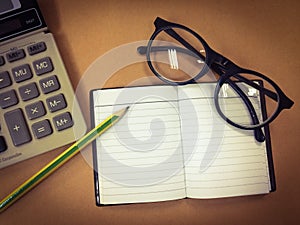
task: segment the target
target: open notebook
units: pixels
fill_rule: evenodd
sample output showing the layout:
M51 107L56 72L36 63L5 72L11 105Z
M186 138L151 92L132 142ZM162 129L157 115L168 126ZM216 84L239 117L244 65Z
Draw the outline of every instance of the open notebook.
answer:
M181 86L152 86L117 88L92 90L90 94L92 126L96 125L113 112L130 105L129 112L115 125L94 142L93 149L96 201L98 205L162 201L186 198L215 198L270 193L275 190L275 180L272 160L270 140L268 128L265 128L266 141L262 143L256 142L252 131L247 131L235 128L229 125L217 114L213 101L213 95L215 83L203 83ZM260 108L260 101L255 101L256 107Z

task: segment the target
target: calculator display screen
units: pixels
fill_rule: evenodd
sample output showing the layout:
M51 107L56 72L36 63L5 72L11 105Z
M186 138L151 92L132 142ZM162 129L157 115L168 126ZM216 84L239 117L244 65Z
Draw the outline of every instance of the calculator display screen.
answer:
M48 28L43 17L42 13L36 0L0 0L0 46L2 43L6 43L7 40L22 36L25 34L36 32L44 31Z
M0 20L0 42L3 40L24 34L40 28L44 27L43 19L35 8L31 8L31 9L26 10L1 19Z
M22 26L20 20L16 18L17 19L14 19L0 23L0 36L5 36L7 34L11 33L12 31L20 29Z

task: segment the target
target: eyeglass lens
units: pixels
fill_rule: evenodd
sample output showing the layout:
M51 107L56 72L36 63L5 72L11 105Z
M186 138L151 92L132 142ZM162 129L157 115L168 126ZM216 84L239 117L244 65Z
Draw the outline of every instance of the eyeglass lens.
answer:
M221 87L217 94L218 103L221 113L228 120L237 125L250 129L266 123L270 120L275 113L276 113L279 106L279 97L275 89L272 84L258 76L254 74L244 74L238 74L238 78L243 77L242 81L232 76L222 82ZM254 121L250 113L249 109L242 98L241 90L250 101L257 115L258 121ZM266 107L266 115L262 115L260 110L261 106ZM234 86L230 85L230 82L234 82L239 87L239 91L235 90Z
M151 63L154 69L160 76L169 81L174 82L184 82L189 80L193 80L205 67L205 58L206 54L203 46L201 42L193 35L191 33L181 29L176 28L172 28L172 30L179 34L185 40L195 49L203 56L201 57L194 52L184 46L169 35L167 34L166 30L159 33L155 38L151 45L149 53Z

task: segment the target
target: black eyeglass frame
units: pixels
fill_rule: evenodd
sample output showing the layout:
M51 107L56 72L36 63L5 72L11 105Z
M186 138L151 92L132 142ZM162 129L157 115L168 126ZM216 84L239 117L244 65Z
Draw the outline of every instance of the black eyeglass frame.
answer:
M254 130L255 132L256 139L263 141L264 137L262 131L259 129L271 123L279 114L284 109L288 109L292 107L293 101L286 96L276 83L264 75L256 71L243 68L237 65L227 58L213 50L200 35L189 28L183 25L167 21L159 17L157 17L154 23L156 28L154 32L151 36L146 47L141 45L138 49L139 54L146 54L147 62L150 69L159 79L171 85L183 85L191 83L196 83L194 82L206 74L210 68L217 73L220 77L217 83L214 96L214 100L217 111L222 118L230 124L238 128L248 130ZM157 72L152 64L150 54L154 47L152 47L153 42L160 32L165 32L179 42L196 56L203 60L205 64L204 68L196 76L189 80L185 81L172 81L166 78ZM218 95L224 83L228 83L240 96L246 105L248 109L254 125L250 127L241 125L234 122L229 119L223 114L218 101ZM276 101L278 101L278 107L271 117L259 124L258 123L258 119L254 109L249 99L230 78L232 77L258 89L261 93L266 95ZM178 34L172 28L178 28L188 32L198 39L203 46L206 54L205 57L197 50L187 42ZM244 77L239 74L251 74L261 78L270 83L274 88L277 93L271 91ZM156 47L156 51L163 51L162 47Z

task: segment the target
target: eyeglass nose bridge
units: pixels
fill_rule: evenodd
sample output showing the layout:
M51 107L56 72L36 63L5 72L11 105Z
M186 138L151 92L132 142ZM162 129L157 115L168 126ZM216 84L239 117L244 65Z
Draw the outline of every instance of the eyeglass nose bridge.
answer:
M239 67L229 59L218 53L212 49L210 48L208 52L209 52L207 57L209 58L208 65L217 73L221 76L228 73L234 73L234 71L236 71L240 70L240 67Z

